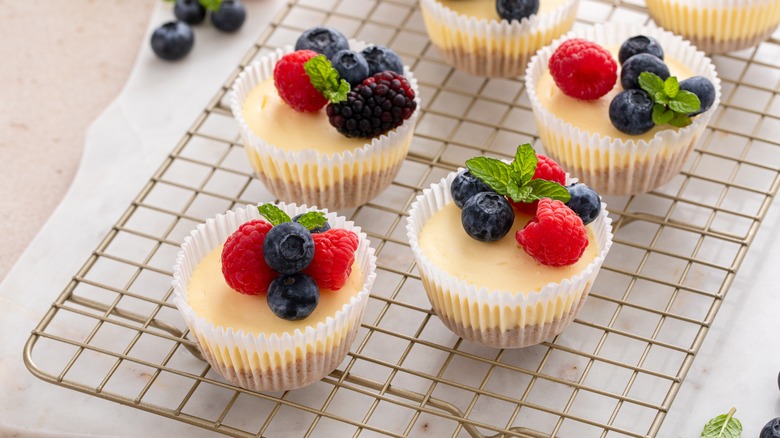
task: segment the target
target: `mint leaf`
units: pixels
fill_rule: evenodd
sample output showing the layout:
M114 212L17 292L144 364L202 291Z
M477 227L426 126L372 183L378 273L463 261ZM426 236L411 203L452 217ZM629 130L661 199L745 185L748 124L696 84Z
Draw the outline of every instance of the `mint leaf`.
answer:
M658 103L656 103L653 108L652 118L654 123L657 125L661 125L669 123L673 119L675 115L674 111L666 109L666 106Z
M683 127L692 123L687 114L695 112L700 108L701 104L698 98L695 94L679 88L679 83L676 77L671 76L664 81L658 76L650 72L642 72L639 76L639 83L641 88L648 93L653 100L654 104L652 116L653 122L657 125L669 124L676 127Z
M668 97L672 99L676 97L680 89L679 87L679 83L676 77L672 76L669 76L664 83L664 92Z
M734 417L733 416L737 409L732 407L730 411L726 414L719 415L708 422L705 426L701 434L701 438L740 438L742 435L742 426L739 420Z
M665 95L664 88L664 81L657 75L653 73L649 72L643 72L639 74L638 80L639 84L642 89L652 96L656 96L658 94Z
M304 214L298 218L297 222L301 225L310 230L324 226L327 221L327 219L323 213L318 211L311 211Z
M222 0L198 0L201 5L206 9L212 12L216 12L219 8L222 2ZM171 0L174 1L176 0Z
M272 226L275 226L285 222L291 222L291 218L282 210L276 206L269 203L258 206L259 213L263 216L270 222Z
M527 187L532 188L532 196L536 199L549 198L554 200L558 200L564 203L568 202L571 198L571 196L566 188L557 182L540 179L536 179L528 182Z
M350 90L350 85L343 79L341 79L337 71L332 65L330 61L322 54L310 59L304 63L304 69L310 79L312 84L325 98L334 103L345 101Z
M690 118L684 113L674 113L674 116L668 123L673 126L678 127L684 127L689 125L692 123Z
M688 113L692 113L697 111L700 109L701 103L699 99L695 94L685 90L680 90L674 99L669 102L669 108L677 112Z
M498 159L487 157L475 157L466 161L466 166L473 175L481 180L498 193L502 195L507 195L507 186L513 178L511 177L512 169L509 165Z
M513 161L511 167L513 172L512 176L521 187L533 178L538 161L536 154L530 143L526 143L519 146L518 147Z
M510 197L513 202L533 202L531 195L532 189L527 186L520 186L513 182L507 186L508 192L507 196Z

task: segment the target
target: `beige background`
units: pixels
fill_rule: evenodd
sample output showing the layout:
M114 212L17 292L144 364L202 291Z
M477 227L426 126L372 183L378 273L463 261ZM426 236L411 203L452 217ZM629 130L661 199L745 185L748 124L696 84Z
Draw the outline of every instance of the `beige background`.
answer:
M3 36L0 40L0 59L5 60L0 68L0 190L0 282L65 194L78 168L87 127L119 93L129 74L141 44L147 44L144 35L156 0L130 0L116 1L94 0L0 0L0 26Z

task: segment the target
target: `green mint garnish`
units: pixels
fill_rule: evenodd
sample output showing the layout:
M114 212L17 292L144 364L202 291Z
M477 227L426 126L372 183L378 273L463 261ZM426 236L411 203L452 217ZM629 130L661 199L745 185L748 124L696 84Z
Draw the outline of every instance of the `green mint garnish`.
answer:
M292 221L289 215L288 215L282 210L276 206L272 204L265 204L258 206L259 213L263 216L270 222L272 226L275 226L285 222L290 222Z
M298 218L297 222L301 225L310 230L324 226L327 221L327 219L323 213L318 211L312 211L304 214Z
M206 9L212 12L216 12L219 8L223 0L198 0L199 3ZM169 3L173 3L177 0L164 0Z
M742 435L742 426L739 420L734 417L733 416L737 409L732 407L730 411L726 414L719 415L708 422L705 426L701 434L701 438L740 438Z
M678 79L672 75L664 81L658 76L651 72L642 72L639 76L639 86L650 95L654 102L652 117L655 124L658 125L670 124L677 127L683 127L691 124L691 119L687 114L698 111L701 105L699 98L693 93L680 89Z
M313 86L327 99L332 103L336 103L345 101L350 90L350 84L340 77L338 72L324 55L319 55L310 59L304 63L304 69L310 79Z
M494 158L486 157L476 157L466 161L466 165L471 174L484 182L499 194L509 197L513 202L522 202L529 203L544 198L548 198L566 203L571 197L567 189L557 182L538 179L532 180L538 161L534 149L529 143L518 146L514 161L510 164Z

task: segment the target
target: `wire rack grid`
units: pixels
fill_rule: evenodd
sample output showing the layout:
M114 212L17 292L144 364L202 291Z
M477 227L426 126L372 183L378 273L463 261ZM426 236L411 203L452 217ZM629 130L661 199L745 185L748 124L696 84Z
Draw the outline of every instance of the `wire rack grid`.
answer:
M51 383L232 436L394 436L651 437L656 436L780 184L780 42L775 38L751 50L713 57L723 82L723 102L685 168L672 182L647 195L607 198L614 221L615 243L579 317L563 334L538 346L517 350L497 350L470 345L449 332L431 312L404 235L405 213L419 191L479 153L509 158L518 143L533 142L541 148L521 80L474 78L449 68L430 44L415 0L299 0L288 4L248 54L33 331L24 351L25 363L36 376ZM280 393L256 393L227 384L203 362L171 300L171 267L181 241L199 222L234 207L274 199L252 174L224 97L241 68L274 48L291 43L303 29L322 22L357 38L394 47L419 78L424 109L407 159L393 185L366 206L341 212L365 229L378 252L378 276L359 335L346 360L329 377L304 389ZM643 3L628 1L581 0L577 26L612 20L649 23Z

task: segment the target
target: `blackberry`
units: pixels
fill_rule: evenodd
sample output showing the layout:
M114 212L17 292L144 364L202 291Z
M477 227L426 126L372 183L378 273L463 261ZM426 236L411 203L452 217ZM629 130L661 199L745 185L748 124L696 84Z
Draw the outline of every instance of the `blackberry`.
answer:
M339 132L348 137L373 138L384 134L401 125L405 119L409 119L416 109L415 93L408 81L403 76L391 71L384 71L368 78L349 92L346 101L328 104L327 109L330 124L336 128Z

